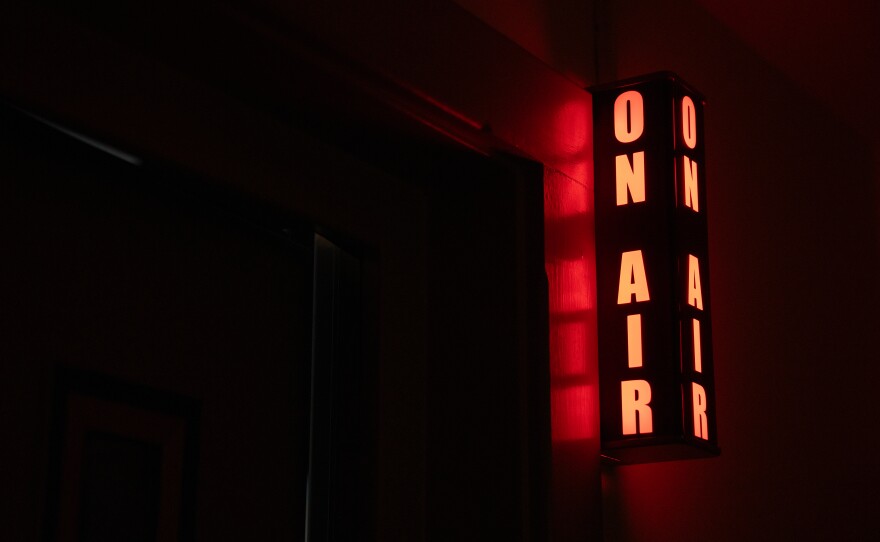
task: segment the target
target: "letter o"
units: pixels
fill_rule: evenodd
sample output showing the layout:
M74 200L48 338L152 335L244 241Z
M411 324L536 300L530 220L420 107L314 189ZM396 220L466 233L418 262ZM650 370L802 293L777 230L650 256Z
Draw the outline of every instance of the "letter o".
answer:
M640 137L643 132L644 126L643 97L638 91L628 91L619 95L614 104L614 125L615 135L618 141L625 143L633 142Z
M682 123L681 121L683 139L688 148L693 149L695 148L697 141L696 116L695 106L693 101L690 97L686 96L682 100L682 105L681 109L682 115Z

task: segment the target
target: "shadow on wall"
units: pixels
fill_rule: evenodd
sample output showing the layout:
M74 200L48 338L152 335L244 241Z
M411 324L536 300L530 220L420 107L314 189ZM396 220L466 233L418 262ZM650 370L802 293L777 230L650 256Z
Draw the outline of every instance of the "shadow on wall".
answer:
M453 0L459 5L497 30L566 77L583 88L595 82L595 58L592 45L594 41L594 1L574 0L531 0L512 2L505 0Z

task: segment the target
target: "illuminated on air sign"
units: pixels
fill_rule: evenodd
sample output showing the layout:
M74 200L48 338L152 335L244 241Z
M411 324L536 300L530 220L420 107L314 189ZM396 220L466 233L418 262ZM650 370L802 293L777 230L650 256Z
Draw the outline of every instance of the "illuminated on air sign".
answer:
M673 74L663 73L593 89L595 162L601 424L603 454L625 464L711 456L719 454L715 422L715 396L711 333L707 240L706 197L702 98Z

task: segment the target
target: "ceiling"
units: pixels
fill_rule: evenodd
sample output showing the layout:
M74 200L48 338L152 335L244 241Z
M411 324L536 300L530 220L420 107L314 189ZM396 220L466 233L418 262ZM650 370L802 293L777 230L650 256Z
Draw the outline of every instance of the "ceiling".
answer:
M880 144L877 127L880 123L880 4L874 0L842 0L835 2L808 0L739 0L735 3L724 0L694 0L741 39L745 44L807 92L825 104L877 148Z

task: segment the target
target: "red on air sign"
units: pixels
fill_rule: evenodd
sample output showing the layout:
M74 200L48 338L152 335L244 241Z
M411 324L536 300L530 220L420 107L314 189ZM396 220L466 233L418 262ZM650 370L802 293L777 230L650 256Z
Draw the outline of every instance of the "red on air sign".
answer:
M706 206L706 181L702 97L673 74L663 73L593 88L597 251L601 432L603 455L625 464L712 456L719 453L715 420L715 393L711 333Z

